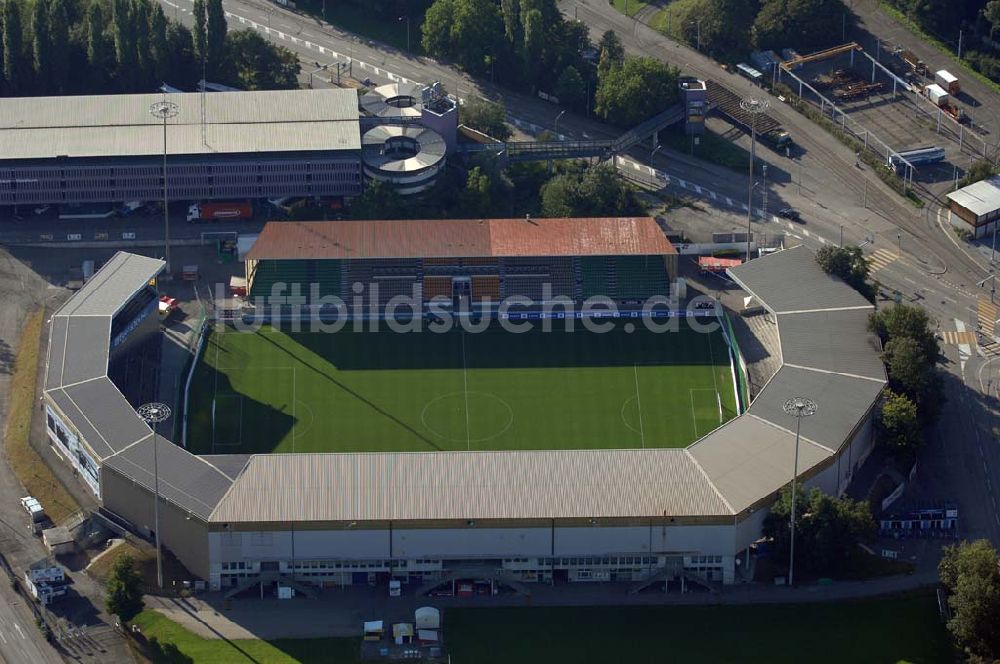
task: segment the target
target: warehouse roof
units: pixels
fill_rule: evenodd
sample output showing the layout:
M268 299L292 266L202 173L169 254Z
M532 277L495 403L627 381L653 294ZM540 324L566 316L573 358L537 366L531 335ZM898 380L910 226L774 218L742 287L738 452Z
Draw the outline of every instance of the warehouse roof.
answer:
M624 218L589 218L371 221L273 222L267 223L247 257L251 259L368 259L391 258L478 257L621 255L663 255L677 252L652 217L628 217Z
M978 217L987 215L1000 209L1000 176L995 176L990 178L977 182L947 194L949 200L973 213Z
M789 313L799 311L814 311L851 308L871 310L873 305L859 293L839 279L826 274L817 266L815 254L803 245L764 256L735 268L731 268L727 271L744 289L752 293L773 313Z
M426 519L502 519L648 516L652 515L691 516L730 513L728 508L685 449L650 450L609 449L605 450L330 454L283 454L254 456L213 513L212 522L413 520Z
M163 100L177 104L178 114L168 120L167 151L172 155L188 155L253 152L291 152L317 150L360 150L360 132L356 93L351 89L212 93L203 95L195 93L150 94L16 98L0 98L0 154L5 159L44 159L56 157L123 157L161 155L163 151L162 121L150 115L150 105ZM202 128L202 102L205 107L206 128L203 141Z

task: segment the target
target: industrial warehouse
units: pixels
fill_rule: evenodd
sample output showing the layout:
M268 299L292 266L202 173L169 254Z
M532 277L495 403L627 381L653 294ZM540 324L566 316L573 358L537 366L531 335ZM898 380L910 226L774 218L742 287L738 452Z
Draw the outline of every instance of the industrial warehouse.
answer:
M108 370L119 354L159 335L147 322L161 261L119 252L52 317L44 389L49 438L98 496L105 510L147 536L154 530L154 492L159 493L160 540L197 576L232 594L257 583L324 585L383 583L392 578L417 585L418 593L455 578L488 576L530 592L530 582L619 581L638 587L681 578L726 584L736 582L742 558L757 539L775 493L797 473L800 480L837 496L873 447L872 413L886 380L877 342L865 325L873 306L847 285L822 272L809 249L797 246L728 270L732 278L774 316L780 333L780 367L754 399L727 423L681 448L574 449L570 438L554 449L402 452L195 454L153 433L133 409L140 397L126 394ZM789 415L786 402L807 393L821 405L810 418ZM796 446L796 423L801 424L801 444Z

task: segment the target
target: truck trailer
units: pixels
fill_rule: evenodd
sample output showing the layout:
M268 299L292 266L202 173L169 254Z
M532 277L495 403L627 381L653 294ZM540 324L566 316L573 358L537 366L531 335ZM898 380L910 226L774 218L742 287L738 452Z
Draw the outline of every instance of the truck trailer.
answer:
M192 203L188 209L187 218L188 223L216 220L235 220L252 219L253 215L252 204L248 201L223 202L215 201Z

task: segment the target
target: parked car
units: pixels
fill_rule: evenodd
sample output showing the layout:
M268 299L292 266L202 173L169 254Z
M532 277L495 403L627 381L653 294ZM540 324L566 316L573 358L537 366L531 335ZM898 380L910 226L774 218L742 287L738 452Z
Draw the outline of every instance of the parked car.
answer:
M52 205L46 204L45 204L34 207L33 214L40 216L46 214L52 210Z

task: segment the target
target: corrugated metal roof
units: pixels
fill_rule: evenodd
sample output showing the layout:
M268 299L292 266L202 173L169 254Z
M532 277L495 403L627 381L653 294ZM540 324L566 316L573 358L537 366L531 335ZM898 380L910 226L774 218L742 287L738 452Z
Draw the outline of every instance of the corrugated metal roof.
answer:
M743 415L720 428L688 448L691 455L701 466L708 478L737 513L779 489L790 481L794 464L794 435L756 418ZM809 442L801 442L800 447L799 470L803 472L830 457L833 453Z
M848 310L793 314L780 314L777 320L783 364L811 367L833 372L856 375L882 380L886 379L885 367L880 357L880 348L877 337L867 330L868 317L874 310L873 306L870 310Z
M269 222L247 256L252 259L337 259L388 258L557 256L604 255L661 255L677 253L651 216L622 218L587 218L456 220L339 221L321 222Z
M711 515L726 515L730 512L685 450L673 449L615 450L400 453L394 454L256 455L212 514L212 522L356 521L360 520L576 518Z
M221 498L232 484L232 479L213 465L161 437L157 437L157 468L159 476L159 491L161 496L202 519L207 519ZM144 441L106 460L104 465L137 482L152 492L154 488L153 465L153 443L151 436Z
M978 216L984 216L1000 209L1000 176L996 176L977 182L947 194L947 198Z
M727 271L739 284L752 293L769 309L776 313L858 307L868 309L872 304L856 291L839 280L824 273L816 262L814 252L801 245L758 258Z
M56 156L85 157L134 156L163 154L162 121L150 115L149 106L165 99L177 104L179 113L168 121L168 151L174 155L246 152L280 152L314 150L356 150L361 147L356 94L353 90L321 90L262 91L200 94L196 93L20 98L0 98L0 154L5 159L52 158ZM201 126L203 98L205 107L207 145L203 144Z
M796 419L784 412L783 405L790 397L808 397L817 403L817 410L814 416L803 418L801 428L802 436L837 451L848 439L854 429L878 398L885 382L783 366L769 382L767 386L752 403L749 413L783 428L794 431Z

